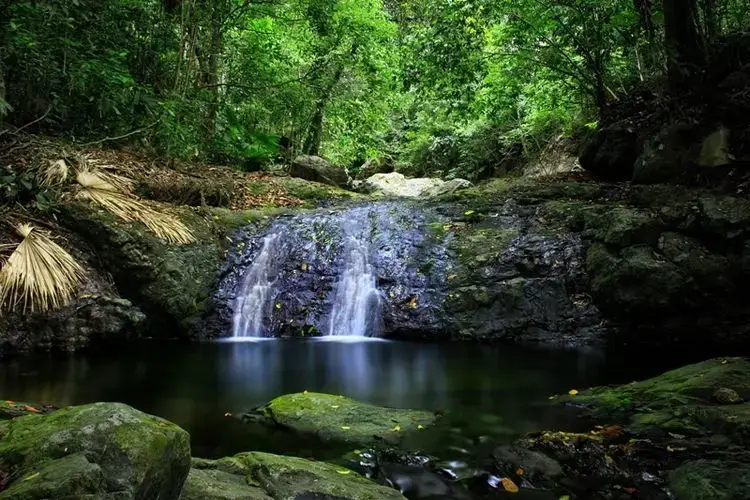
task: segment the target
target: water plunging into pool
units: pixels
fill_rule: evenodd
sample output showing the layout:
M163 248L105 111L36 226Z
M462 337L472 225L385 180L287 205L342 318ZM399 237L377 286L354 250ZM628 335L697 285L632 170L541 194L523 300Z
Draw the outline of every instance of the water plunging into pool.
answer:
M233 338L258 338L266 336L264 324L264 319L271 310L275 277L280 263L281 244L282 236L274 232L265 237L259 254L247 271L234 304L233 331Z
M242 260L234 264L237 275L235 294L230 302L233 320L232 338L239 341L280 336L308 336L312 333L338 339L349 337L362 339L378 337L382 329L382 292L378 289L375 262L390 258L383 255L394 254L392 241L403 236L393 223L396 217L382 206L365 206L337 212L319 212L281 219L270 228L264 237L250 236L240 244Z
M334 300L328 334L332 336L377 337L380 330L380 293L377 288L376 279L370 259L367 244L355 236L351 235L347 237L344 250L345 255L343 271L339 280Z

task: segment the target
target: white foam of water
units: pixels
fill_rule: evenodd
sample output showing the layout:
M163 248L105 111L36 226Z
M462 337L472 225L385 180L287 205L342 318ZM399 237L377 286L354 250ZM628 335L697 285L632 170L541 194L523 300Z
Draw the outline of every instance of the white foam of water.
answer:
M373 337L379 335L381 296L376 285L376 278L369 260L368 248L361 239L351 235L347 237L344 250L345 254L344 271L338 283L332 310L329 331L329 336Z
M265 331L263 323L265 317L270 311L275 271L275 264L281 245L281 238L279 234L273 233L264 238L263 245L260 252L248 269L243 281L242 286L234 304L233 331L233 338L237 339L256 338L261 338L265 336Z

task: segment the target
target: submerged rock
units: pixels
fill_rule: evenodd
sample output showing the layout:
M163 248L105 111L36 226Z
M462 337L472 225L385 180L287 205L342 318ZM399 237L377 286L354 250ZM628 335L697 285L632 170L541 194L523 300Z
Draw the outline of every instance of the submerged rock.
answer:
M435 414L427 411L387 408L360 402L341 396L313 393L298 393L279 397L245 416L250 419L258 418L269 424L284 427L303 435L311 435L327 442L343 443L355 445L394 445L401 444L414 435L434 425L439 420Z
M250 500L295 499L376 500L405 499L402 495L393 489L375 483L346 468L320 462L315 462L299 458L273 455L264 453L253 452L213 461L195 459L180 500L219 500L242 499Z
M0 477L8 481L0 494L0 498L22 500L53 498L120 498L124 499L177 498L190 468L189 434L177 426L165 420L142 413L125 405L99 403L85 406L64 408L47 415L29 415L0 423Z

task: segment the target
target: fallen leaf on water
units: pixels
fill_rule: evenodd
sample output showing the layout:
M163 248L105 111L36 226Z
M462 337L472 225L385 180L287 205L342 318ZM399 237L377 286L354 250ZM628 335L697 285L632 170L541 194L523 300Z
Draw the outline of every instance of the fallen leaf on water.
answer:
M32 406L26 405L22 408L25 410L32 413L40 413L40 411Z
M417 297L413 297L410 301L409 304L409 308L414 309L418 308L417 307Z
M506 492L513 493L518 493L519 491L519 487L509 478L502 478L501 483Z
M464 215L466 216L470 216L476 213L474 210L469 210L467 211L466 211Z
M346 475L351 474L351 470L341 469L336 471L338 472L337 473L342 475Z
M227 411L224 415L224 417L232 417L232 413L228 412Z
M516 471L516 475L521 476L523 476L525 471L524 470L523 468L519 467Z
M307 272L308 268L308 264L307 263L303 263L301 266L301 271L303 272Z
M568 394L572 396L578 395L579 393L579 391L575 389L571 389Z
M341 429L346 431L351 429L351 427L349 426L341 426Z
M394 428L390 429L390 432L397 432L401 431L401 428L399 424L397 424Z
M450 281L451 281L455 280L457 277L457 275L453 274L455 275L451 275L446 278Z
M275 308L278 310L280 310L282 306L281 305L280 303L276 303Z
M418 430L423 430L424 428L424 426L420 424L417 427Z

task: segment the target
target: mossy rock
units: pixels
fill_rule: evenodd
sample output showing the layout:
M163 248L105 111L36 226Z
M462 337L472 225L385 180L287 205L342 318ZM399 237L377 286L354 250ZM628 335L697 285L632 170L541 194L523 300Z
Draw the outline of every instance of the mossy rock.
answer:
M5 422L0 429L0 470L10 478L7 488L0 493L0 499L26 500L53 498L117 498L177 498L190 468L189 434L177 426L162 419L148 415L122 404L100 403L62 409L45 416L32 414Z
M590 288L598 306L604 311L613 316L627 321L640 314L659 314L684 306L684 300L693 290L694 279L682 269L655 252L651 247L644 245L628 247L618 254L611 252L604 244L596 243L589 248L587 256L587 270L590 277Z
M668 432L691 435L708 435L721 434L738 443L750 445L750 403L727 405L713 403L713 396L717 389L726 388L734 390L746 401L750 395L750 361L742 358L724 358L711 360L677 369L651 379L620 386L595 388L574 396L566 396L559 401L583 406L595 417L629 424L629 430L637 434L661 434Z
M356 445L399 445L412 436L434 425L437 421L437 416L431 412L405 409L386 408L356 401L342 396L314 393L298 393L279 397L254 411L249 417L259 417L268 423L290 429L301 434L314 436L326 442L341 443Z
M196 242L185 245L175 245L164 242L151 233L141 223L124 223L108 213L91 206L76 203L62 206L62 221L73 231L85 238L100 258L103 266L113 277L120 293L143 309L147 316L152 329L161 329L170 333L188 333L195 327L212 304L212 295L224 257L224 247L228 230L218 225L212 217L204 217L192 209L180 210L180 220L188 226L196 238Z
M619 206L602 206L595 210L591 210L585 213L585 225L584 236L588 239L623 248L629 246L640 244L654 245L658 241L661 230L658 221L646 213L635 209Z
M750 493L750 464L745 462L739 462L727 460L695 460L684 464L670 474L668 484L670 489L678 500L735 500L746 499Z
M321 462L316 462L294 457L280 456L256 452L250 452L214 461L195 459L180 500L244 500L289 499L374 500L403 499L404 497L397 491L370 481L349 469Z

